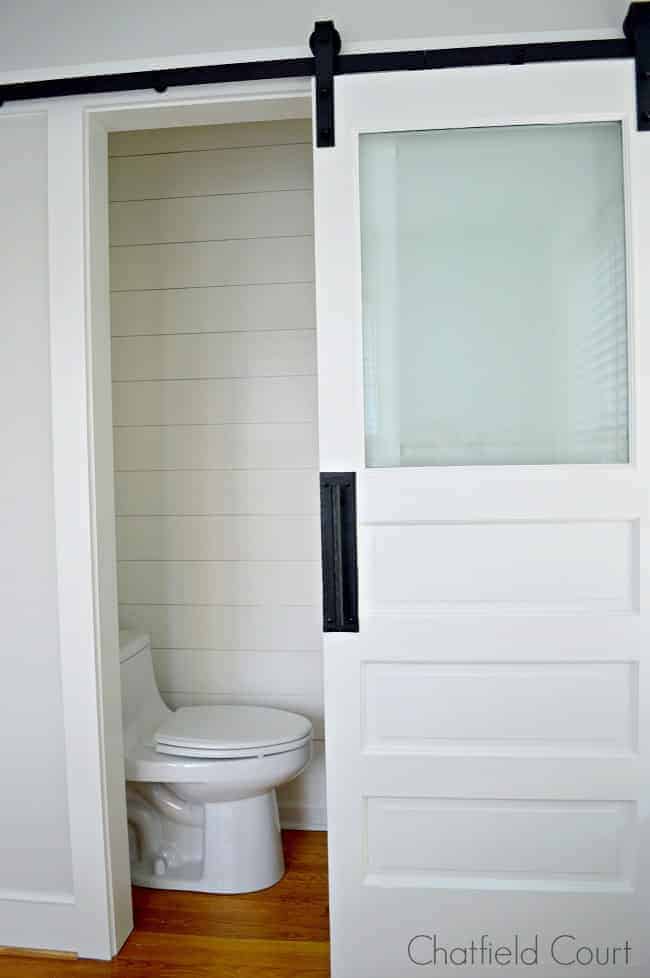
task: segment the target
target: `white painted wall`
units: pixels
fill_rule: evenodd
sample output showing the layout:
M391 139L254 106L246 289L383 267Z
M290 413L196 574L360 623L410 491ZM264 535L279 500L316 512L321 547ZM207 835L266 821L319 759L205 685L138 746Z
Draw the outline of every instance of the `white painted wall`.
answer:
M280 793L284 824L321 828L324 822L323 730L315 351L311 120L284 121L112 134L109 144L113 402L120 617L122 626L151 632L155 667L161 691L171 707L216 703L252 703L289 709L309 715L315 725L315 759L311 769Z
M272 3L214 3L209 0L186 0L181 11L176 0L160 0L153 6L143 0L114 0L109 4L94 0L83 5L83 17L78 0L23 0L4 4L0 42L0 71L26 74L43 68L118 61L147 61L154 64L161 58L175 58L181 63L195 61L202 52L228 52L272 48L307 54L307 38L315 19L334 18L348 48L390 40L424 37L443 39L456 36L568 31L619 35L628 2L624 0L495 0L459 3L454 0L404 0L400 4L378 3L374 0L283 0Z
M2 625L0 696L0 795L0 944L70 947L73 904L58 633L51 429L48 282L47 116L43 113L17 114L0 119L0 157L3 161L0 188L0 294L2 298L2 322L0 338L0 455L3 461L0 485L0 618Z

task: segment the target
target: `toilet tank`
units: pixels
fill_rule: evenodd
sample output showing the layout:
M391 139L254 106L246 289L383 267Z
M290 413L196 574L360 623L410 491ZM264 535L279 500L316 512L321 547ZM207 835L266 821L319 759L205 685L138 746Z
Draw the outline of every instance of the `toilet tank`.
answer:
M123 725L125 750L130 750L136 743L147 742L167 714L171 712L161 698L154 675L150 638L148 634L130 630L120 630L120 663Z

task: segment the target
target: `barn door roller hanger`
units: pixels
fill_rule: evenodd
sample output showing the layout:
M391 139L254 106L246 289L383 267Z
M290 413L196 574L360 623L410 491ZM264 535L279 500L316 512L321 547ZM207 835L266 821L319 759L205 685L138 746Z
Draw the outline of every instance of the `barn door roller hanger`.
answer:
M364 54L341 54L341 38L332 21L317 21L309 41L312 57L234 63L29 81L0 85L0 105L7 102L153 89L163 99L170 88L196 85L287 78L315 77L315 139L317 147L332 147L335 139L335 79L337 75L390 71L432 70L445 68L534 63L553 61L599 60L633 58L636 68L638 129L650 131L650 2L634 2L630 6L623 25L624 38L616 39L477 46L408 51L375 52Z
M644 2L636 2L631 4L623 24L623 28L625 36L632 46L636 70L637 116L637 124L640 131L650 130L650 3Z

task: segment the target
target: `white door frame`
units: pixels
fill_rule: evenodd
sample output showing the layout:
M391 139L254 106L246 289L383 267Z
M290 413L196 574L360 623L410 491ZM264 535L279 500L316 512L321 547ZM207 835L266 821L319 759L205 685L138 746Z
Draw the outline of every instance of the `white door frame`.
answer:
M48 115L48 169L52 423L60 646L68 797L77 940L74 949L83 957L111 959L133 928L124 785L118 640L111 400L108 223L107 136L112 131L300 117L311 114L311 79L293 79L184 88L160 96L150 92L53 100L32 103Z

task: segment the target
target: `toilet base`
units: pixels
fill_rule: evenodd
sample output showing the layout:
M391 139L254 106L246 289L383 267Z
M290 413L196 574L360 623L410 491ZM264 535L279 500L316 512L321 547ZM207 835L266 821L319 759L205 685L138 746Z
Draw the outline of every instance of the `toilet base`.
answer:
M204 804L204 823L202 827L183 831L184 826L166 826L171 835L161 851L132 863L131 872L133 883L144 887L218 893L243 893L266 889L281 880L285 870L278 810L275 789L254 797L233 801ZM202 835L201 858L197 858L196 832ZM173 852L174 859L166 859L166 850Z

